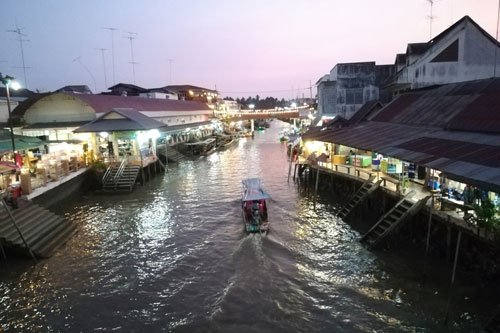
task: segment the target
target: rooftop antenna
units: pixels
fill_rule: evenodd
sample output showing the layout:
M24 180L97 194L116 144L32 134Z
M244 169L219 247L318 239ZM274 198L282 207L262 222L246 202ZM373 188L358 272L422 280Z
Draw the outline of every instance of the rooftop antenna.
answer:
M172 84L172 62L175 60L171 59L168 59L169 65L169 83Z
M111 27L104 27L101 29L105 29L111 31L111 44L112 62L112 69L113 81L113 85L115 85L116 84L115 79L115 69L114 44L114 31L118 30L117 28Z
M97 89L96 82L95 78L89 69L85 66L81 60L81 58L83 57L79 56L74 59L73 58L73 62L77 62L85 69L92 79L94 84L94 90L97 94Z
M107 80L106 67L105 57L104 54L107 49L103 48L96 48L95 50L101 51L102 57L103 66L104 78L105 90L109 89L108 88Z
M429 3L430 9L430 15L427 16L430 22L430 35L429 39L432 39L432 26L433 22L436 18L437 17L433 15L433 6L438 0L425 0Z
M28 42L29 40L22 38L28 36L22 32L23 28L19 28L16 22L16 28L12 30L7 30L7 32L15 33L20 44L21 55L22 61L22 66L15 68L21 68L23 69L24 79L24 84L25 88L28 88L28 86L26 74L26 69L31 67L26 67L25 64L23 42Z
M126 31L126 34L127 32L128 36L123 37L129 39L130 43L131 51L131 60L130 64L132 64L133 80L134 85L136 83L135 78L135 65L138 64L138 63L134 61L133 42L133 40L137 38L138 33Z

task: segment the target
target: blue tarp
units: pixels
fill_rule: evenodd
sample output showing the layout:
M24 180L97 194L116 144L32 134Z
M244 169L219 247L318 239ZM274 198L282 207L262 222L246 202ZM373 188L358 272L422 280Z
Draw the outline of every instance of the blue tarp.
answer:
M270 199L270 197L261 187L261 179L257 178L250 178L252 179L247 179L242 181L245 188L244 191L242 201L263 200Z

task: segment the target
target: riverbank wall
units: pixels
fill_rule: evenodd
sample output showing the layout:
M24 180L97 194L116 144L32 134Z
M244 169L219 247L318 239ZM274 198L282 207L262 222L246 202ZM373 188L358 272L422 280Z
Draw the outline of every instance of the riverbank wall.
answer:
M432 215L430 232L428 236L429 217L431 213L430 205L426 205L420 209L417 214L408 218L405 223L386 239L382 245L375 251L397 251L410 250L421 254L422 258L425 256L439 259L444 263L447 270L452 266L456 251L457 243L459 241L458 269L464 272L477 274L488 279L500 279L500 242L492 240L487 240L471 232L466 232L452 222L449 216L440 211L432 210ZM362 236L387 212L402 198L397 193L379 186L371 195L356 206L344 220ZM317 199L332 204L338 213L362 185L364 180L351 175L338 175L320 171L318 184ZM316 170L312 168L296 179L299 189L314 197L316 180ZM426 256L427 239L429 239L428 252ZM461 233L460 242L458 238L459 231Z
M67 199L81 195L92 188L91 186L92 182L90 178L90 173L88 170L84 172L66 182L62 183L55 187L31 199L35 203L41 206L52 210L64 205L69 200Z

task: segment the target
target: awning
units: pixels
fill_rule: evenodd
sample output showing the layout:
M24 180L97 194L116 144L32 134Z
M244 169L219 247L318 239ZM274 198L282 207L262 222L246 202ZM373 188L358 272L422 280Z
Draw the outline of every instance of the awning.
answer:
M192 129L197 129L201 126L213 125L211 121L204 121L206 122L201 122L185 124L180 125L170 126L160 129L161 134L162 133L169 134L169 135L179 133L177 132L182 132L189 128Z
M242 200L243 201L263 200L270 199L270 197L266 192L265 193L261 187L261 180L257 178L250 178L252 179L247 179L242 181L245 187L245 191Z
M77 128L89 122L90 121L79 121L77 122L52 122L36 123L23 126L23 129L28 129L26 130L35 129L46 129L67 128Z
M34 149L44 145L46 143L42 140L34 137L20 136L16 136L14 141L16 150ZM0 142L0 153L9 152L7 151L12 151L12 143L11 139L5 140L3 138Z

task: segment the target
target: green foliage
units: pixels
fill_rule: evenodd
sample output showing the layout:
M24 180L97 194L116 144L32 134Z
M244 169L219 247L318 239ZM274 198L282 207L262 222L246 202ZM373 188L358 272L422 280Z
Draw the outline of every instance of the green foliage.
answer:
M490 229L500 229L500 219L498 216L498 210L495 206L491 200L487 199L480 204L482 205L474 205L474 210L478 219L478 226L483 227Z
M99 173L104 173L107 168L107 167L104 162L100 161L96 161L92 163L89 168L92 172Z

